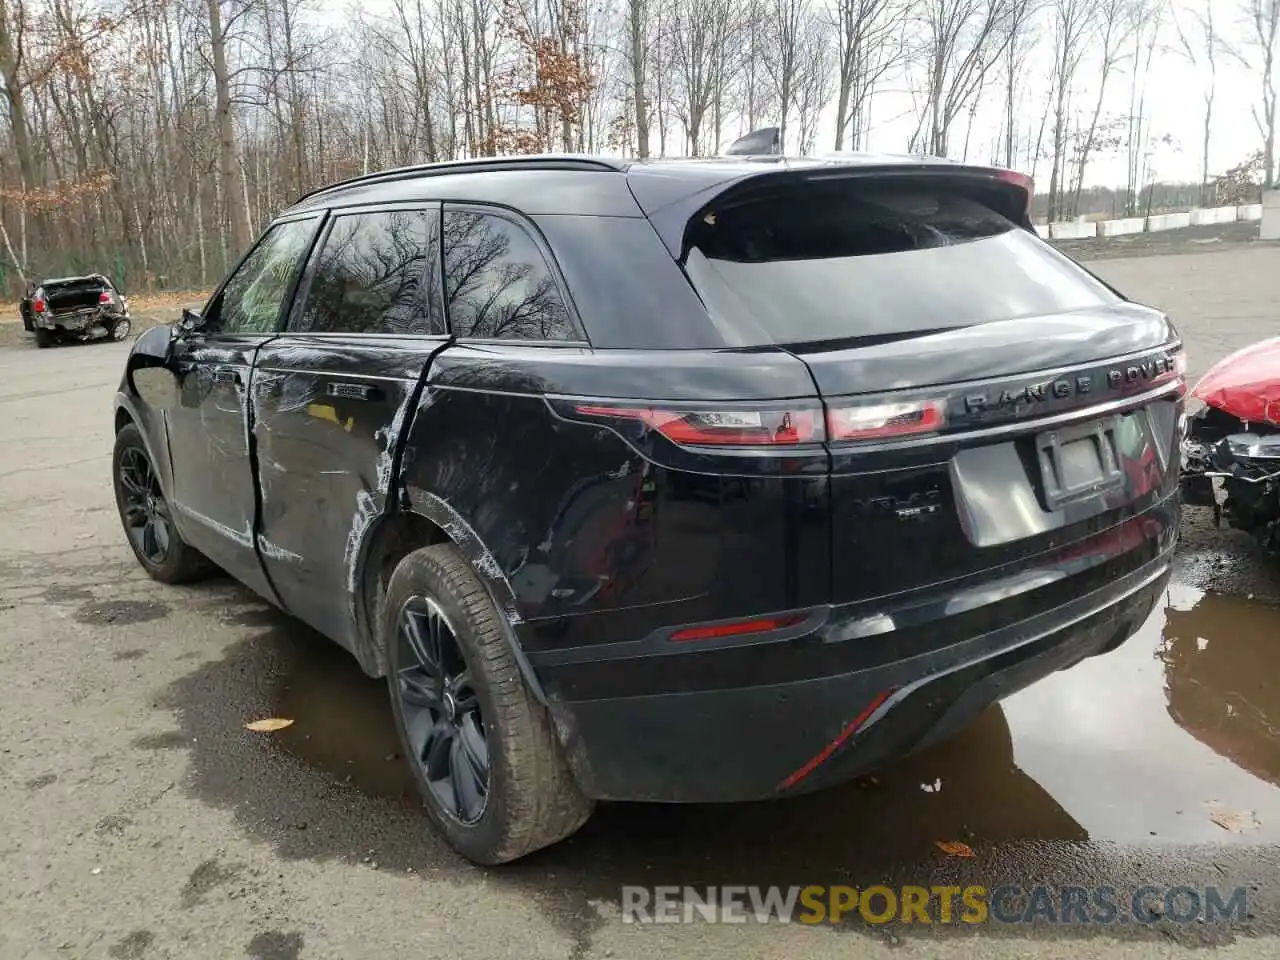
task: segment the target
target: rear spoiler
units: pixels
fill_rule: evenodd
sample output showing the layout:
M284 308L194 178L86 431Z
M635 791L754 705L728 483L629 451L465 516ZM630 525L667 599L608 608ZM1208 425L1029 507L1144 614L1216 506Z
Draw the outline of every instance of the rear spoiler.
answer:
M636 201L673 257L679 261L682 255L687 223L720 197L746 189L834 179L858 179L871 176L939 178L973 183L1009 191L1011 204L1007 215L1023 229L1033 230L1029 212L1035 188L1030 177L1004 169L906 157L886 163L855 158L790 160L781 156L767 157L751 153L721 164L711 163L701 170L703 186L672 196L672 180L662 176L661 166L638 165L629 171L628 182Z

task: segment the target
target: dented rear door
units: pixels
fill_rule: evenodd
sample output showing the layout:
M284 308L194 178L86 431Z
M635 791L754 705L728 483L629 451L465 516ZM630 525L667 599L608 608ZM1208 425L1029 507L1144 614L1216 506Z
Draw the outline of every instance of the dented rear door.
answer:
M447 343L439 301L438 206L348 210L331 218L309 265L285 332L260 349L255 370L253 404L261 506L257 545L273 585L290 612L350 649L358 649L355 618L359 563L376 519L385 511L398 467L400 432L409 420L431 357Z

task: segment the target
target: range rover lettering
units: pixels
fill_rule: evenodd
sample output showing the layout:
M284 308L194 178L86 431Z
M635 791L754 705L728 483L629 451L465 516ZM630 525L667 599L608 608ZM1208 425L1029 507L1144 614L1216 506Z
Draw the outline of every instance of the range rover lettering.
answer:
M599 800L712 802L784 797L846 781L959 731L993 701L1123 642L1143 623L1166 582L1178 527L1179 428L1185 391L1180 337L1161 312L1129 301L1039 238L1028 219L1031 182L1009 171L913 158L784 159L777 156L641 162L550 155L435 164L366 175L306 195L274 220L202 309L136 339L115 402L114 486L125 533L140 563L155 580L175 584L217 567L349 650L365 673L386 679L398 732L430 817L455 850L483 865L512 860L574 833Z

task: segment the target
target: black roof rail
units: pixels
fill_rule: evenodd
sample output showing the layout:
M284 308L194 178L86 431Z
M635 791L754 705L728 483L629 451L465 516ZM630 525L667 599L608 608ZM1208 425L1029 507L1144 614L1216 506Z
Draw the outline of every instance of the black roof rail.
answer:
M595 156L566 154L540 154L473 158L412 165L373 172L316 188L294 200L294 205L329 191L364 184L371 184L438 175L509 169L550 169L622 172L627 168L627 162Z

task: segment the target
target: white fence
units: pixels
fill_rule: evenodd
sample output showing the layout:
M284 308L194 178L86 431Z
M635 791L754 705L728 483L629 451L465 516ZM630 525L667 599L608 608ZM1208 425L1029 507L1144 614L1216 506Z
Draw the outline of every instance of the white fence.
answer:
M1112 220L1094 221L1077 220L1035 224L1040 236L1055 239L1081 239L1116 236L1178 229L1195 226L1264 220L1264 204L1194 209L1190 211ZM1280 190L1268 195L1266 208L1267 216L1261 230L1262 239L1280 238ZM1267 235L1270 229L1275 236Z

